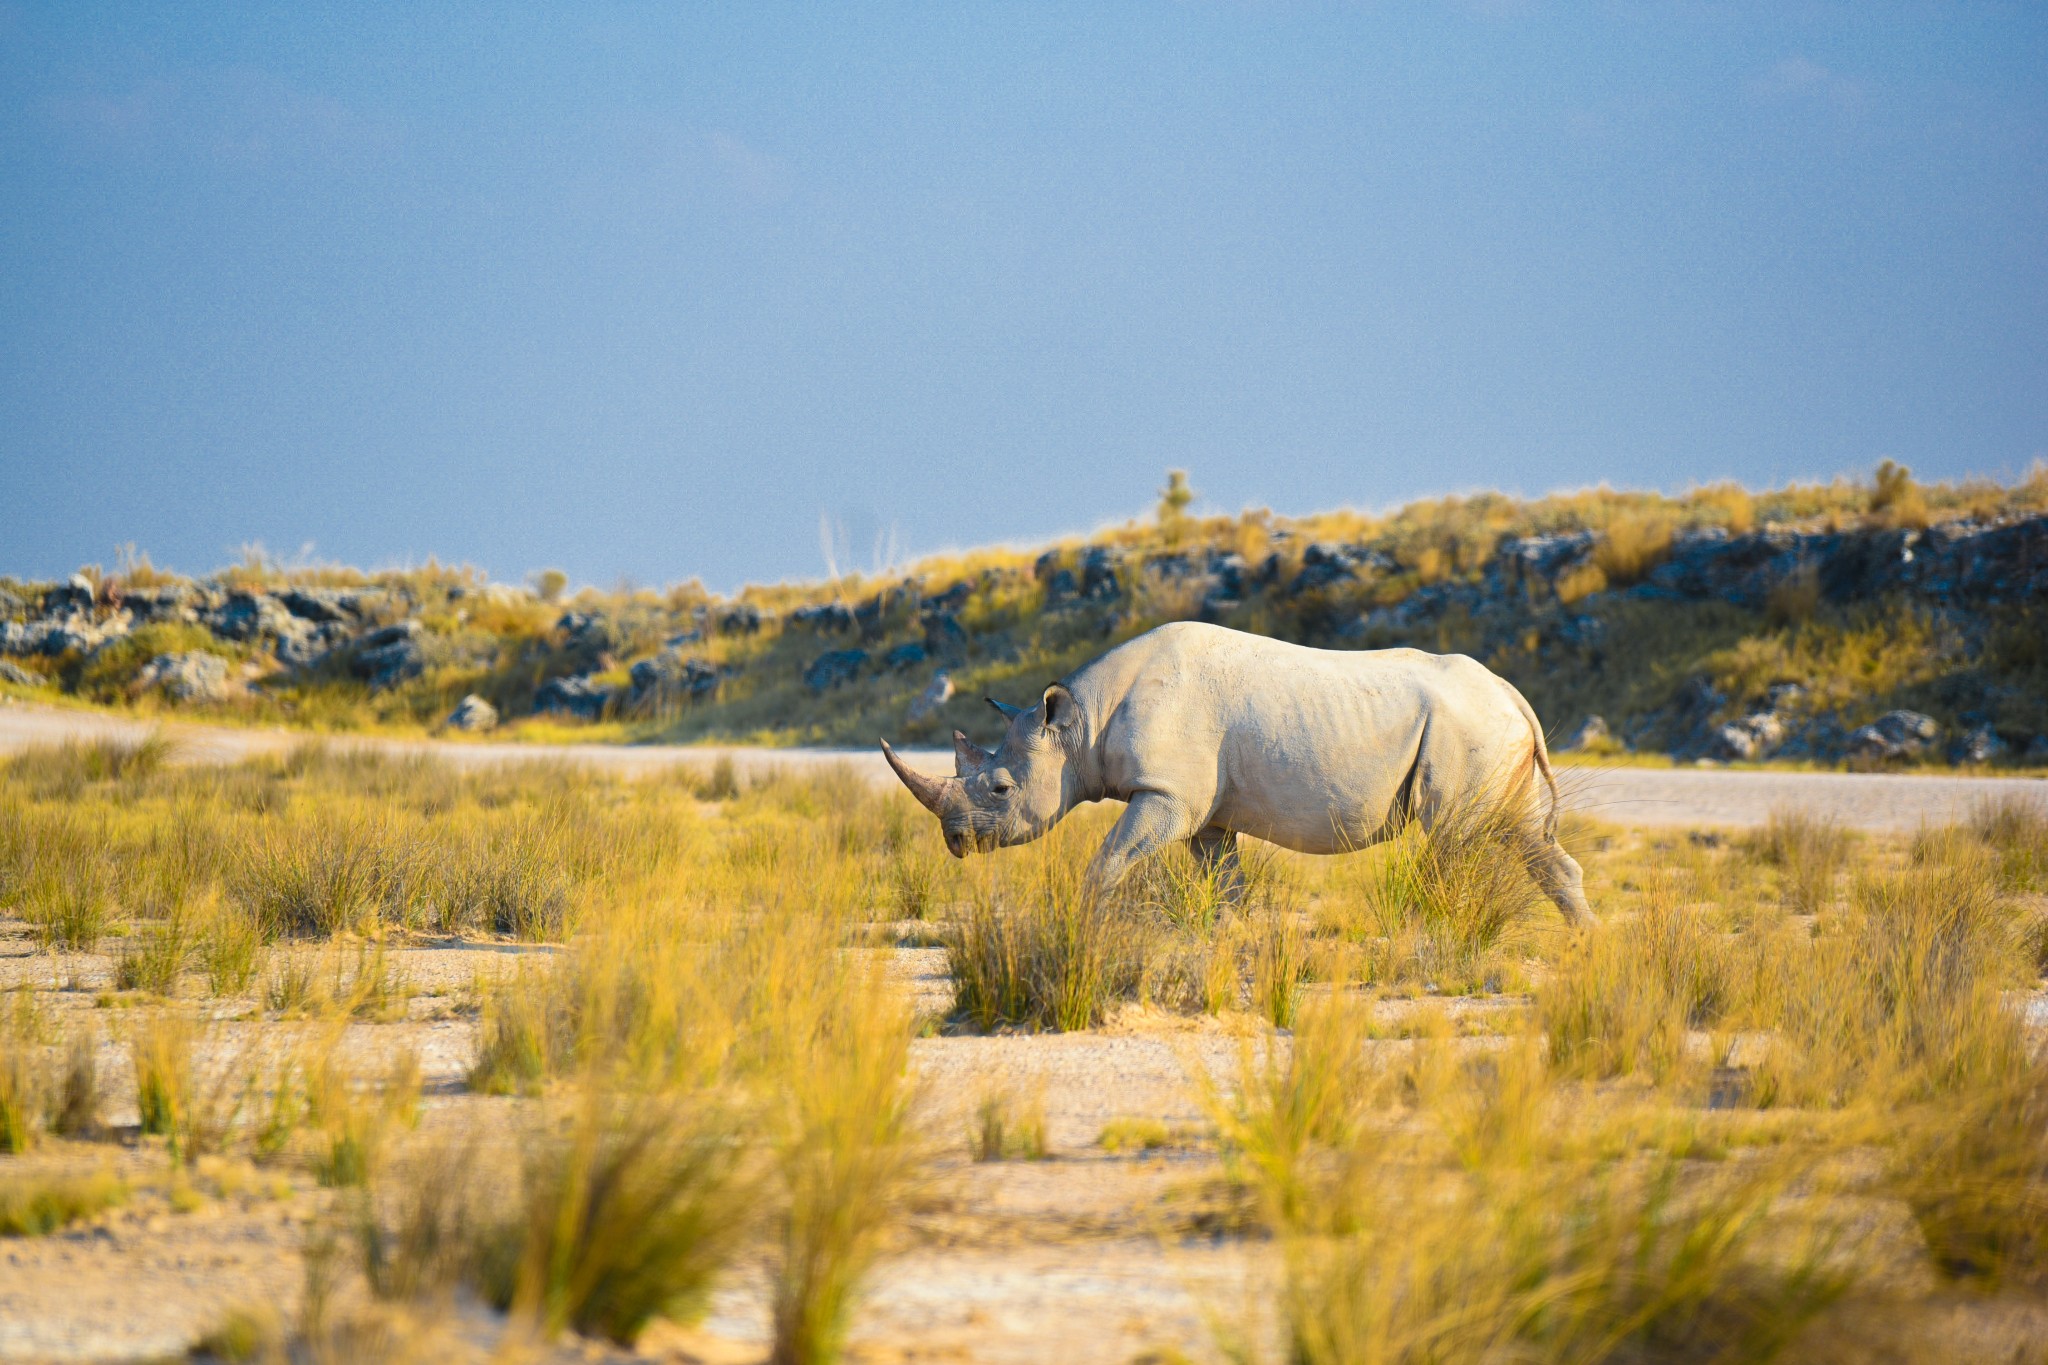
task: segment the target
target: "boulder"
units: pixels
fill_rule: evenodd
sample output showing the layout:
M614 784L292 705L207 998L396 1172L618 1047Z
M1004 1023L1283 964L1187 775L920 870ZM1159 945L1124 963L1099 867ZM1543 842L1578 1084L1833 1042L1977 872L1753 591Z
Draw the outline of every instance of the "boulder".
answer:
M1234 552L1211 551L1206 569L1213 580L1204 602L1231 603L1241 601L1245 594L1248 567L1242 556Z
M97 622L87 615L80 614L42 623L41 653L52 656L68 653L90 654L109 641L120 638L129 632L131 619L127 612L121 611Z
M27 603L21 597L10 591L0 587L0 621L25 617L27 610Z
M49 589L45 594L43 602L43 613L47 618L78 613L90 613L95 605L96 591L92 582L81 574L72 574L65 583Z
M123 596L123 606L131 612L138 621L148 622L191 623L200 619L197 608L201 595L192 585L183 583L167 583L128 589Z
M1329 542L1313 542L1303 552L1303 566L1287 587L1290 595L1325 587L1353 576L1355 571L1352 553L1349 547Z
M136 676L135 686L138 691L156 689L177 702L211 702L223 700L232 693L229 662L219 656L201 650L159 655L149 661Z
M479 695L472 693L463 698L446 719L446 725L450 728L470 732L478 732L492 729L499 723L498 711Z
M543 713L567 714L589 720L600 720L614 696L612 690L588 675L552 678L541 686L535 695L535 711Z
M562 615L554 625L567 647L591 654L608 653L618 648L619 636L612 622L602 614L577 611L570 611Z
M720 614L717 624L719 632L726 635L751 635L757 633L769 618L758 608L748 603L738 603Z
M1118 573L1123 557L1121 551L1112 546L1099 545L1086 548L1081 555L1081 597L1093 601L1113 600L1121 595L1122 588Z
M273 654L286 669L303 670L316 666L334 649L346 643L349 637L348 627L338 622L315 624L294 616L295 627L277 637Z
M48 624L41 622L24 623L11 621L0 621L0 655L26 656L43 653L43 644L49 630Z
M1583 530L1550 535L1510 536L1501 540L1487 569L1488 587L1497 595L1513 591L1541 596L1555 593L1557 580L1567 572L1581 565L1591 553L1597 538L1592 531Z
M719 669L704 660L685 656L673 649L634 664L630 670L630 687L626 702L636 710L645 711L684 701L710 697L716 693L720 680Z
M804 671L803 682L815 693L821 694L832 688L853 680L868 660L867 652L858 648L828 652L817 657Z
M367 620L373 612L376 598L382 595L356 589L297 587L279 594L277 601L292 615L313 623L357 624Z
M1984 765L2000 762L2010 756L2011 748L1989 724L1977 726L1964 735L1955 748L1953 755L1956 762L1965 764Z
M385 690L422 675L426 663L421 627L417 621L405 620L370 633L358 641L349 666L352 673L369 684L373 690Z
M795 609L790 615L791 623L819 633L852 631L856 624L853 610L844 603L834 602L806 605Z
M935 673L930 683L911 704L906 713L906 724L914 726L923 723L931 717L953 697L955 689L949 673L942 669Z
M1868 762L1883 762L1914 758L1923 754L1939 735L1939 725L1932 717L1906 710L1895 710L1856 730L1849 737L1849 757Z
M220 638L243 642L264 638L276 639L303 634L305 623L288 611L281 601L268 593L237 591L230 594L222 604L204 614L204 621L210 631Z
M1737 721L1721 725L1714 730L1710 743L1710 756L1725 761L1750 761L1767 757L1783 743L1786 736L1786 726L1774 712L1757 712Z
M883 657L882 665L892 670L898 670L919 665L925 662L927 655L925 647L919 642L905 642L890 649Z
M39 687L45 685L50 681L45 675L28 670L10 660L0 658L0 682L25 687Z
M973 584L966 580L960 580L941 593L925 597L920 600L919 606L921 611L956 613L964 608L973 591Z
M864 641L875 642L890 632L895 623L903 619L919 599L918 587L914 582L906 581L881 590L855 607L852 615Z
M1598 715L1588 715L1571 735L1557 746L1559 752L1588 752L1607 747L1612 743L1612 737L1605 719Z

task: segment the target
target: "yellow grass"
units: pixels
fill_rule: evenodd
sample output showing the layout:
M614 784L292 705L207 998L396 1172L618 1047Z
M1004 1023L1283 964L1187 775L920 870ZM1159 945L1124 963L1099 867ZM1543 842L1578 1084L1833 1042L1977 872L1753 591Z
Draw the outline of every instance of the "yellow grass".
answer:
M1018 1084L957 1096L933 1130L910 1064L919 1030L1089 1029L1179 1014L1177 1027L1236 1036L1222 1073L1190 1063L1208 1125L1134 1113L1102 1129L1099 1153L1219 1165L1257 1229L1220 1231L1277 1272L1282 1358L1298 1361L1800 1359L1850 1312L1913 1309L1887 1265L1999 1294L2038 1295L2048 1260L2043 1064L2016 1002L2040 988L2043 822L2030 808L1989 806L1961 828L1854 838L1790 811L1745 840L1569 824L1601 925L1573 935L1530 893L1515 830L1474 821L1348 859L1312 860L1249 845L1242 903L1179 849L1100 904L1082 893L1081 871L1110 812L1095 812L1043 843L963 865L940 857L928 815L843 771L738 783L527 769L481 772L308 750L230 769L121 766L72 751L0 768L0 902L19 916L43 870L97 857L108 933L150 951L177 926L180 966L107 996L120 1012L47 1009L47 991L0 1001L0 1138L34 1162L82 1143L167 1147L188 1172L209 1152L291 1179L321 1201L306 1319L265 1327L314 1351L388 1342L393 1312L428 1323L456 1293L496 1306L516 1335L636 1340L657 1320L688 1323L744 1269L759 1276L777 1361L841 1359L865 1290L948 1163L1047 1155L1044 1097ZM450 937L509 950L452 1008L478 1024L465 1106L423 1120L419 1064L403 1047L356 1054L341 1041L419 1007L390 947ZM944 941L956 998L921 1022L887 963L901 919ZM122 1041L144 1134L106 1129L90 1043ZM1216 1304L1220 1348L1262 1359L1261 1335ZM90 1214L19 1186L24 1228ZM54 975L57 936L33 960Z

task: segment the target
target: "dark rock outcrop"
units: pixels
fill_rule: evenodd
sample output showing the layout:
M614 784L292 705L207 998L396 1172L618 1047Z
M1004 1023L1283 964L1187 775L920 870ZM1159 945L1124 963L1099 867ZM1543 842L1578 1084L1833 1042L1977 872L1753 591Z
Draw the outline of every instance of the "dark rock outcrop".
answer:
M919 605L921 611L929 613L935 612L956 613L964 608L972 594L973 585L964 579L955 583L943 592L922 598Z
M264 638L274 639L301 634L307 623L296 617L274 596L261 592L237 591L229 594L224 602L206 612L203 619L211 632L219 638L240 642L249 642Z
M575 675L551 679L541 685L535 696L535 709L537 713L563 714L594 721L602 718L614 695L611 689L589 676Z
M817 633L841 633L853 630L856 624L853 610L844 603L836 601L803 606L791 611L789 619L791 624L809 629Z
M1952 757L1958 763L1972 765L1986 765L2000 762L2011 756L2012 748L1989 724L1980 724L1965 733L1955 746Z
M719 632L725 635L750 635L758 633L769 618L759 608L749 603L740 603L732 606L719 615L717 625Z
M1895 710L1852 732L1848 741L1848 757L1862 762L1877 763L1916 758L1927 752L1939 737L1939 725L1932 717L1908 710Z
M922 644L915 642L906 642L897 645L886 652L881 661L883 666L892 670L897 670L922 664L927 659L927 652Z
M817 657L804 671L803 682L815 693L821 694L856 678L868 659L867 651L857 648L828 652Z
M147 623L194 623L199 620L200 608L207 605L204 594L190 584L168 583L127 589L123 597L123 606L132 613L137 621Z
M370 633L357 641L348 666L353 675L369 683L373 690L384 690L421 675L425 669L426 660L421 627L417 621L405 620Z
M647 712L686 702L715 698L720 682L720 671L704 659L686 656L675 650L668 650L651 658L639 661L631 667L627 704L637 712Z
M280 593L277 600L288 612L306 621L354 626L369 620L381 595L364 590L314 587L297 587Z

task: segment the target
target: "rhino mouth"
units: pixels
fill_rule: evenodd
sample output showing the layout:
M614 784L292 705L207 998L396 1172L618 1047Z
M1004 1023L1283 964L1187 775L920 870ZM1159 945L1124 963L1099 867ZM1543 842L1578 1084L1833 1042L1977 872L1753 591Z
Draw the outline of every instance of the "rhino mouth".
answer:
M964 859L972 853L985 853L992 852L1001 847L1003 842L995 830L974 825L947 825L942 832L948 850L955 858Z

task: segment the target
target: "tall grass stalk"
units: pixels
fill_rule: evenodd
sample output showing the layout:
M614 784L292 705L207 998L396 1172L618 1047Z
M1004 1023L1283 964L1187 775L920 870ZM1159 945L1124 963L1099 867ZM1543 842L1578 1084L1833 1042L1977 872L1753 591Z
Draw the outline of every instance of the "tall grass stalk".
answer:
M899 1206L918 1177L922 1146L913 1121L913 1092L908 1076L909 1018L877 980L841 978L821 1009L796 1006L779 1028L773 1072L780 1096L774 1162L783 1200L776 1227L777 1259L771 1306L773 1365L826 1365L841 1358L850 1312Z

